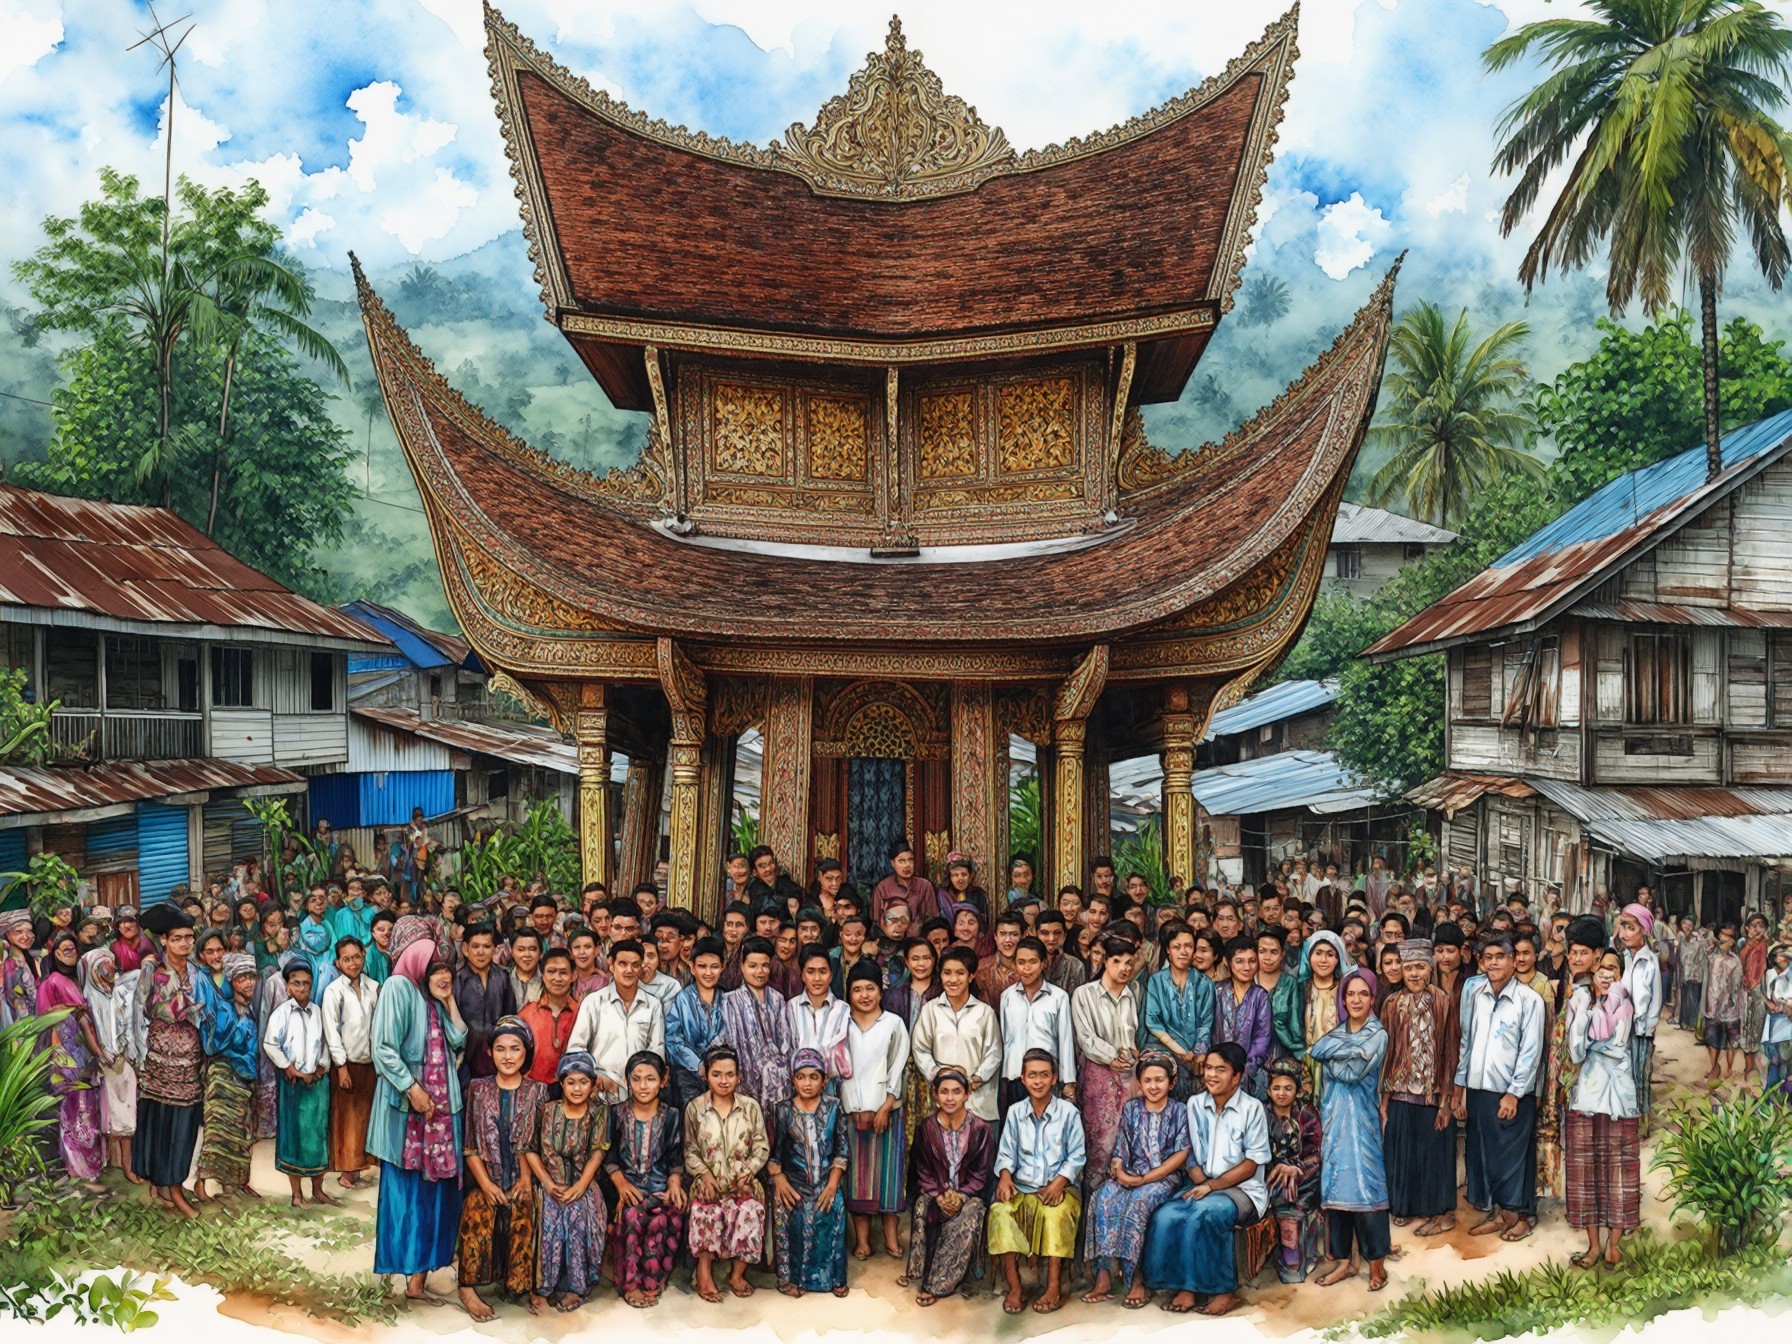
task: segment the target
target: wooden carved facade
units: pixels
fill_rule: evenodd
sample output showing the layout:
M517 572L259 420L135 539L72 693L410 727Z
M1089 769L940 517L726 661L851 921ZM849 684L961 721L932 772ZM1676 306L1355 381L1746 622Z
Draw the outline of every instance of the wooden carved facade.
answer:
M942 89L897 27L843 96L768 151L664 127L590 88L488 10L492 82L547 310L616 404L649 414L646 448L632 467L593 478L522 444L461 398L423 357L356 269L373 362L427 513L450 602L479 656L540 699L580 741L593 787L614 749L631 758L620 819L595 794L583 823L589 872L628 883L652 873L660 788L670 788L670 898L710 910L719 890L740 734L754 728L765 742L759 833L800 881L821 857L866 862L867 835L901 832L936 865L953 849L976 858L993 890L1007 855L1009 739L1034 742L1046 798L1045 881L1081 881L1088 855L1106 844L1106 765L1129 754L1161 752L1166 766L1166 843L1172 872L1193 874L1192 753L1211 712L1238 697L1293 644L1312 606L1336 506L1375 402L1392 298L1392 273L1338 339L1282 396L1222 442L1173 456L1149 444L1137 408L1178 397L1235 287L1296 49L1290 14L1218 77L1113 132L1022 155Z

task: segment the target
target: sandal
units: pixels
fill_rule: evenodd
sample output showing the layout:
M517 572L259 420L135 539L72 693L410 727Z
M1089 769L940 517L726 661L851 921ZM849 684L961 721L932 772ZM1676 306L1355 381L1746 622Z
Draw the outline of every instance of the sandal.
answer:
M1584 1251L1574 1255L1570 1259L1570 1263L1575 1267L1582 1270L1591 1270L1599 1263L1602 1258L1599 1252L1593 1251Z
M1142 1309L1150 1304L1153 1296L1148 1293L1144 1298L1133 1299L1130 1295L1122 1300L1122 1306L1127 1309Z
M1528 1218L1521 1218L1500 1234L1500 1239L1505 1242L1512 1243L1524 1240L1530 1235L1534 1226Z

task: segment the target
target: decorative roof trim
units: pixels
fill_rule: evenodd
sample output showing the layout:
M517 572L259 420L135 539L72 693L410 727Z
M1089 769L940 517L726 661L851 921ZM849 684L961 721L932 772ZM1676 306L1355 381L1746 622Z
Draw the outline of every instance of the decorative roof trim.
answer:
M1138 408L1129 411L1116 470L1123 501L1129 502L1191 472L1203 471L1260 437L1269 424L1302 396L1309 383L1326 376L1333 361L1356 343L1362 329L1380 325L1384 349L1395 287L1406 253L1401 252L1362 308L1317 358L1267 405L1217 443L1171 455L1149 441Z
M559 252L520 101L517 74L527 69L592 113L625 130L674 149L745 167L783 172L802 178L817 194L900 203L970 192L992 178L1048 169L1128 144L1196 113L1249 75L1262 74L1266 84L1252 114L1206 299L1229 312L1254 229L1296 59L1299 6L1297 2L1222 70L1172 99L1104 130L1017 155L999 128L988 127L964 100L945 93L938 78L906 44L898 19L893 18L883 53L871 52L845 92L822 106L812 127L793 124L780 142L761 148L669 123L636 111L559 63L512 24L487 0L484 9L491 89L519 204L527 246L548 315L575 307L566 276L556 263ZM892 142L900 135L919 131L926 145L909 153L905 166ZM900 131L889 110L901 94ZM881 159L869 139L884 141Z
M520 466L578 497L641 519L656 517L672 476L663 443L651 429L639 461L600 476L583 470L526 443L456 391L417 347L405 329L399 325L368 280L356 254L349 254L361 312L378 373L382 353L405 366L407 375L420 382L437 386L447 395L438 399L471 433L516 462Z
M1017 332L953 337L894 340L841 339L796 333L720 327L669 321L631 319L577 312L564 312L557 323L564 333L632 344L733 354L770 355L881 366L935 363L1172 337L1211 329L1217 320L1210 304L1144 317Z

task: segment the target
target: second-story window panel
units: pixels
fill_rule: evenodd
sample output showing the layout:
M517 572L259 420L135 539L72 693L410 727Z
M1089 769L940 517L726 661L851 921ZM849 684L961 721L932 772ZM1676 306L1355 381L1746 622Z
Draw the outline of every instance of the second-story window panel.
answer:
M1633 635L1626 667L1625 722L1632 724L1684 724L1692 722L1692 660L1690 639L1684 634L1670 632Z
M313 712L330 712L336 710L335 691L334 658L332 654L313 652L309 656L310 708Z
M1770 726L1777 728L1792 728L1792 635L1774 634L1768 638L1768 679Z
M45 664L46 694L48 699L58 701L67 709L99 709L98 670L96 636L93 632L52 628L46 632Z
M1360 548L1353 546L1341 546L1334 550L1334 563L1335 577L1342 579L1356 579L1362 577L1362 557Z
M212 648L212 699L214 706L225 708L247 708L255 705L254 668L253 651L247 648L220 646Z
M160 710L172 708L163 686L161 646L157 640L143 637L108 635L105 639L106 676L106 701L108 709L145 710Z
M1484 720L1492 717L1492 649L1482 646L1465 648L1462 657L1462 714L1465 719Z

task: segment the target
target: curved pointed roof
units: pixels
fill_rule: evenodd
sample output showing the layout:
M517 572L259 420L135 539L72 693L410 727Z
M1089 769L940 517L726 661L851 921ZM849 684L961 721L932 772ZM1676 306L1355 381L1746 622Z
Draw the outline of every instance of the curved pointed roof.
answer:
M422 494L456 614L478 649L482 632L504 625L520 635L603 640L645 635L820 644L1066 644L1170 623L1231 592L1250 595L1226 609L1228 620L1266 617L1286 591L1265 578L1294 547L1325 546L1338 494L1373 411L1389 324L1393 272L1328 351L1273 404L1223 442L1173 460L1124 503L1132 517L1091 543L1008 558L869 561L825 558L681 538L652 525L611 482L588 477L522 444L461 398L423 357L355 269L373 359L398 435Z
M887 43L809 125L793 124L782 141L762 149L668 126L635 112L565 69L487 6L491 83L545 304L619 406L649 404L637 346L888 364L1138 341L1145 342L1135 394L1146 402L1176 397L1237 285L1294 62L1297 10L1290 10L1219 75L1136 119L1085 138L1019 155L961 99L947 95L893 22Z

